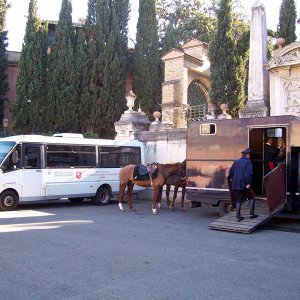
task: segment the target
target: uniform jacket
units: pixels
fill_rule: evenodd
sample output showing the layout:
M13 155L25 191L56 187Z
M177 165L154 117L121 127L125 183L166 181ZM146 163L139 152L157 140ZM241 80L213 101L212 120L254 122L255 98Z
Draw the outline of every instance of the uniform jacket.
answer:
M241 157L241 158L235 161L231 167L229 171L229 176L233 177L232 178L232 190L244 190L249 183L250 187L252 184L252 180L253 172L252 163L249 159L245 157Z
M265 162L270 162L270 161L275 163L277 158L277 153L278 155L279 149L277 148L275 148L270 145L266 143L264 149L264 158Z

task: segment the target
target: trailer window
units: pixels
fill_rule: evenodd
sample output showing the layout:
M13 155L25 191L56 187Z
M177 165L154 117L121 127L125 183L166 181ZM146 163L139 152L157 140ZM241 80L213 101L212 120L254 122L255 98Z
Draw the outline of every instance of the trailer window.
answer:
M214 135L216 132L216 124L201 124L200 127L200 135Z

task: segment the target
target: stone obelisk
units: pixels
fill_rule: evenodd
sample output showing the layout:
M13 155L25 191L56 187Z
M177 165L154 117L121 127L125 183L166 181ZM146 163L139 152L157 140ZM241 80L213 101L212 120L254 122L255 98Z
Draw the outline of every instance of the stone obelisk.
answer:
M248 91L248 100L245 108L240 110L239 113L240 118L261 117L269 115L269 86L268 73L266 69L267 59L267 48L268 44L265 8L263 4L258 0L252 5L252 12L250 32L250 47L249 68Z

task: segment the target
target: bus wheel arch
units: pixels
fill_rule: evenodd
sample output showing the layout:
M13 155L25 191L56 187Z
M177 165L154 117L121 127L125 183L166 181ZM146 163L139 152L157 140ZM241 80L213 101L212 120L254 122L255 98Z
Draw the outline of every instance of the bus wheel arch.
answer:
M105 185L101 185L98 189L95 197L92 198L92 204L99 205L105 205L109 203L111 199L112 195L112 190L110 186L111 185L106 184Z
M0 195L0 210L5 211L10 211L15 210L19 202L19 196L17 192L11 189L3 191Z

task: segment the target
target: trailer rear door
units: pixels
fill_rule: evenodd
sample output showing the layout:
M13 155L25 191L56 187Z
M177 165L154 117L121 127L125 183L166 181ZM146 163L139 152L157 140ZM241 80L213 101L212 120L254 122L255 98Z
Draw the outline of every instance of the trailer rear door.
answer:
M264 184L267 201L270 213L271 213L275 210L280 206L281 207L285 202L286 204L286 183L285 185L286 179L285 181L286 175L286 167L284 162L283 164L279 164L273 171L267 174L264 178Z

